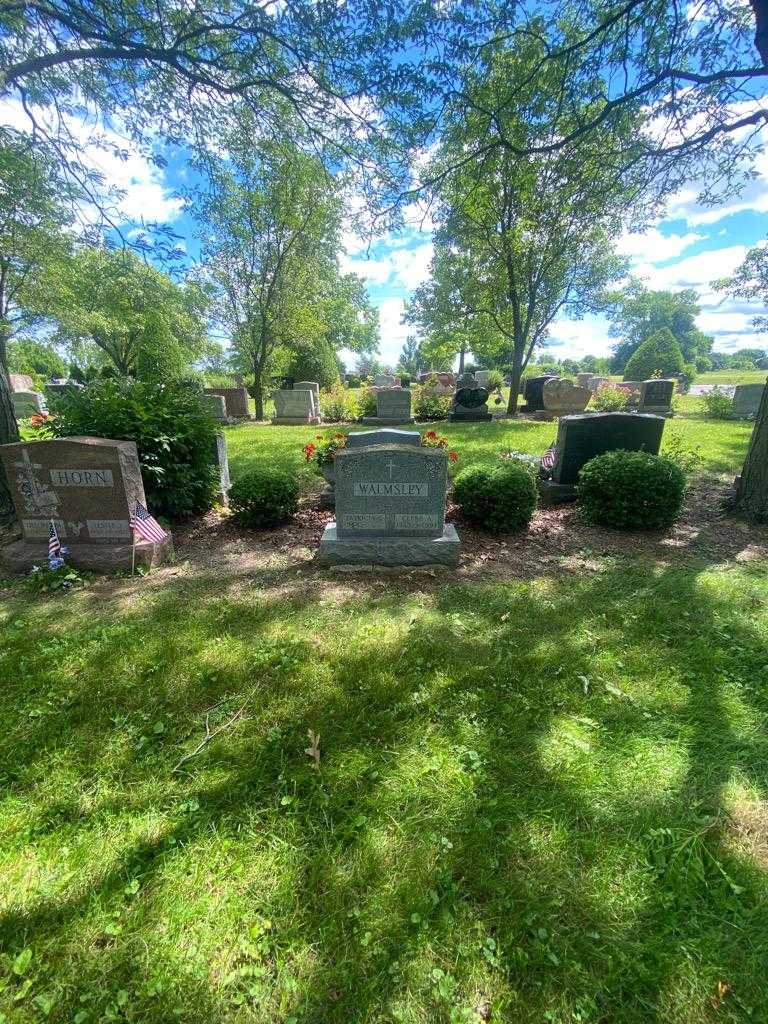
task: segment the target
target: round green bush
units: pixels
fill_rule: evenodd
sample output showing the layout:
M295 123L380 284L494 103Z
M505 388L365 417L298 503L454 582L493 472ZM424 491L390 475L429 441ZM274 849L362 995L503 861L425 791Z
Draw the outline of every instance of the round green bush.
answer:
M272 527L283 523L294 514L298 506L299 488L298 481L289 474L264 467L252 470L234 482L229 493L230 507L239 520L246 525L254 527Z
M648 453L618 450L609 452L592 459L581 468L577 490L579 507L586 518L593 523L620 528L652 529L667 526L675 521L682 508L686 483L685 474L675 463L666 458Z
M537 505L537 491L534 477L529 467L512 461L495 466L476 465L468 467L456 476L454 486L454 497L468 520L475 522L492 532L506 532L521 528L529 522Z

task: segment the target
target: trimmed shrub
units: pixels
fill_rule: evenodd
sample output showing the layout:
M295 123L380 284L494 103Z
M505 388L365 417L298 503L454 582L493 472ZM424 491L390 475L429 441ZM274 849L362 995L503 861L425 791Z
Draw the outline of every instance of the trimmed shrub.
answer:
M294 355L285 372L285 376L294 380L303 381L315 381L323 388L330 388L338 382L340 377L340 364L334 350L328 344L319 343L312 347L301 346Z
M323 420L327 422L347 422L354 421L358 415L358 406L357 395L340 383L327 390L320 390L320 404Z
M412 402L413 414L416 419L424 421L434 421L446 419L451 405L451 396L436 393L427 385L417 385L412 388Z
M713 390L702 396L705 410L705 414L708 418L721 419L725 420L733 418L733 401L730 396L718 388L714 388Z
M506 532L520 529L530 521L537 504L537 492L534 474L530 466L511 460L499 465L477 465L471 466L457 474L454 484L454 497L466 518L492 532Z
M245 525L260 528L274 527L288 520L295 512L298 506L299 484L295 477L285 472L275 470L268 467L261 467L251 471L234 481L229 493L230 506L235 516Z
M579 508L588 521L617 528L640 529L654 529L667 526L676 520L682 508L686 483L685 473L670 459L648 453L617 450L592 458L580 471L577 489Z
M216 425L201 407L199 388L178 382L154 383L120 379L97 380L83 389L75 389L59 397L52 425L57 437L87 435L136 442L147 500L151 511L174 517L184 516L210 508L218 489L217 471L213 463Z
M609 384L601 386L592 397L591 404L594 409L599 412L606 412L621 411L627 408L629 397L626 391Z
M376 393L367 382L364 382L358 390L356 397L357 401L357 414L359 418L370 417L376 417L378 408Z
M624 372L624 380L647 380L655 377L668 378L682 373L685 365L681 349L675 337L668 328L661 328L649 336L636 350L627 362Z

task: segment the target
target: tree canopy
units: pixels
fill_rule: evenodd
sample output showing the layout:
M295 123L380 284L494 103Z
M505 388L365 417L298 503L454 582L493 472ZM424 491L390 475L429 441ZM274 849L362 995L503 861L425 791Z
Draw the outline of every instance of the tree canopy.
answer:
M700 331L695 324L700 311L698 296L694 290L687 289L676 292L650 290L635 280L625 289L610 296L609 311L612 335L621 339L614 347L610 368L616 373L623 372L629 359L645 340L662 328L668 329L677 341L685 363L700 371L711 368L710 353L714 339Z

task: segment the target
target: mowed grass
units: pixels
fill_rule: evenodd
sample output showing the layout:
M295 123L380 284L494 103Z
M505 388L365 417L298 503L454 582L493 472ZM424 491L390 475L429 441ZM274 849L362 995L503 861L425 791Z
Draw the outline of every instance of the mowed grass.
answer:
M389 579L354 588L329 576L308 581L280 565L260 576L99 584L69 598L32 602L14 589L1 597L3 731L0 742L0 1010L9 1022L339 1022L690 1022L768 1020L764 967L768 953L768 734L768 581L764 568L660 569L606 561L599 572L505 584L432 586ZM202 739L207 713L212 731L245 706L244 714L177 773L172 768ZM307 753L309 729L320 735L320 768Z
M266 424L245 423L226 430L232 479L263 462L299 475L307 487L318 480L311 466L306 464L302 451L303 446L318 435L337 430L354 431L372 429L361 425L346 425L315 427L283 427ZM495 461L501 452L513 450L539 456L555 441L558 423L519 419L471 424L455 424L444 422L432 424L404 425L404 429L435 430L447 437L460 456L455 471L473 463ZM702 470L714 474L733 476L742 466L754 423L704 419L702 399L686 397L680 400L681 415L667 421L664 430L663 448L675 440L684 447L700 453Z
M764 965L768 954L768 576L766 562L657 565L590 554L591 572L543 574L533 580L486 583L422 577L349 578L295 568L277 551L268 569L205 576L174 567L144 580L103 580L71 595L35 600L19 581L0 591L0 1022L16 1024L169 1024L451 1024L483 1021L558 1024L693 1024L768 1020ZM260 461L302 471L307 488L316 479L300 454L315 429L244 425L227 431L234 477ZM442 425L466 465L510 448L540 453L554 436L555 425L519 422L466 426ZM701 446L706 471L731 476L742 460L751 426L691 417L670 420L664 432ZM204 737L207 723L214 739L174 772ZM315 765L308 729L319 736L319 770Z

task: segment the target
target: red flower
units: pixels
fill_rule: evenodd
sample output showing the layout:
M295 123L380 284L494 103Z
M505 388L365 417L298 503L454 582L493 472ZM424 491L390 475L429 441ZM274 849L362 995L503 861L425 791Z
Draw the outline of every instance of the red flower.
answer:
M458 453L455 451L450 451L448 454L449 460L452 462L456 462L458 459Z
M425 438L432 440L436 439L438 435L437 434L434 430L431 430L427 432L426 431Z

